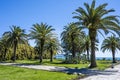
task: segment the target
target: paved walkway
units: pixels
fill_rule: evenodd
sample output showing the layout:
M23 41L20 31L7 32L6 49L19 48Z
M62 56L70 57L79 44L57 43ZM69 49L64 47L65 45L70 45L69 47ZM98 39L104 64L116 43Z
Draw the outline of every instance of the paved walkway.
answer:
M0 65L9 65L21 67L27 68L38 69L51 71L55 71L62 72L70 74L81 74L81 70L83 73L84 70L83 69L77 70L79 69L69 68L61 67L53 66L39 65L33 65L21 64L17 63L19 64L15 63L0 63Z
M104 71L99 71L95 73L91 74L90 72L90 76L87 77L83 79L79 79L82 80L120 80L120 64L116 66L112 69L113 68L109 68Z
M13 63L0 63L2 65L9 65L21 67L27 68L38 69L52 71L60 71L66 69L65 67L59 67L51 66L39 65L31 65L25 64Z
M52 66L38 65L27 65L23 64L11 63L0 63L0 65L10 65L15 66L28 68L37 69L46 70L53 71L57 71L64 72L70 74L85 74L89 77L87 77L79 80L120 80L120 64L116 66L112 69L113 68L109 68L104 71L94 70L88 69L82 68L84 69L79 69L75 68L77 69L71 68L60 67Z

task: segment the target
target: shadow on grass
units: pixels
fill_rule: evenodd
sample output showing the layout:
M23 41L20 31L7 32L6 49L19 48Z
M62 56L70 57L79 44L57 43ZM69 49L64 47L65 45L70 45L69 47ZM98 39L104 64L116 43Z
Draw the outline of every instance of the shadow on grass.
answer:
M97 70L93 70L85 68L77 69L76 67L75 69L67 68L62 70L58 68L57 70L61 72L63 72L69 74L75 74L79 75L84 74L87 76L100 75L109 75L107 76L112 75L115 73L119 71L114 70L107 70L103 71ZM53 69L52 71L54 71ZM56 66L56 68L57 68L57 67Z

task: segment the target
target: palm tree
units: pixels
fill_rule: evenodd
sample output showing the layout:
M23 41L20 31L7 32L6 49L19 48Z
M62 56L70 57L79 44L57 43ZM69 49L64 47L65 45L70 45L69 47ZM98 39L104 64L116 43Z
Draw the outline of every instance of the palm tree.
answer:
M30 39L35 39L36 42L38 47L39 47L40 52L39 53L40 63L42 63L43 52L44 48L45 42L47 39L49 35L49 33L50 35L52 31L56 29L51 28L53 27L52 26L48 26L47 24L42 23L40 24L34 24L33 27L32 26L30 33L31 31L30 35Z
M64 29L64 30L61 35L64 46L64 48L68 49L68 52L69 50L72 54L72 57L74 60L75 56L75 55L78 43L77 42L78 39L79 41L82 36L83 38L84 32L82 31L81 30L76 24L72 23L71 23L69 24L67 25L69 26L65 26Z
M11 31L6 32L2 35L7 36L7 43L5 44L11 45L13 48L13 53L12 60L15 61L16 59L16 50L18 46L18 43L26 43L27 41L27 35L25 34L25 30L22 29L18 26L13 26L9 29L11 29Z
M114 63L116 63L115 56L115 52L118 50L120 50L120 39L116 37L112 36L107 38L103 41L101 49L104 53L106 50L107 50L112 52L113 62Z
M80 21L76 22L76 24L80 24L81 28L84 29L88 29L88 33L91 41L91 61L90 61L91 63L89 67L92 68L97 66L95 56L95 46L96 36L98 35L97 32L98 32L103 35L101 31L102 30L106 34L110 32L114 32L113 31L119 34L120 36L119 30L120 32L119 22L118 18L117 18L118 16L111 15L107 16L107 14L116 11L112 9L108 10L106 8L108 4L107 3L99 5L98 7L95 7L95 0L93 0L92 4L90 6L88 3L84 3L85 9L81 7L80 6L77 10L76 8L76 12L73 13L77 15L76 16L72 17L77 19Z
M90 45L91 47L90 43L91 45L89 36L86 36L82 39L81 44L81 49L85 52L87 52L87 58L88 62L90 59L89 55L90 56L89 54L90 50Z
M91 51L91 44L90 37L88 35L84 36L85 37L81 40L80 44L81 42L81 46L80 47L82 48L80 48L83 52L87 52L87 60L90 61L90 56L89 52ZM96 40L95 46L95 50L98 51L99 50L97 46L98 46L97 42L98 44L98 40Z
M56 53L60 50L60 45L58 39L56 37L52 37L52 36L47 40L46 47L48 49L50 53L50 62L53 62L53 54Z

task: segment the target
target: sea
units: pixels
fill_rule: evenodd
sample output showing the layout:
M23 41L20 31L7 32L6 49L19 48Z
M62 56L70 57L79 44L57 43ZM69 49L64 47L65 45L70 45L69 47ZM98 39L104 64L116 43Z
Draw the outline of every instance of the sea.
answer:
M65 58L64 54L58 54L53 57L57 59L61 59L65 60ZM96 60L112 60L112 57L96 57ZM120 57L116 57L116 60L120 60Z
M96 60L112 60L112 57L96 57ZM115 57L116 60L120 60L120 57Z

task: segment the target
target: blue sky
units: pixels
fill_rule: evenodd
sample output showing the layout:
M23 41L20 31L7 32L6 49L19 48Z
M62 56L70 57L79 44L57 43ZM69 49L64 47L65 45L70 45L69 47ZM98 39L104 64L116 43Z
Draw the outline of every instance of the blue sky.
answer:
M60 37L60 33L63 31L63 27L69 23L77 20L71 18L74 16L72 13L73 12L79 7L83 7L83 3L85 2L90 3L93 1L91 0L0 0L0 37L5 31L9 31L10 30L9 27L13 25L21 26L21 28L26 29L26 32L29 33L29 31L33 24L38 23L39 23L43 22L49 24L47 25L51 25L57 30L55 31ZM120 1L118 0L96 0L97 4L107 3L106 2L109 4L107 8L110 9L110 8L114 8L116 11L116 12L112 14L119 15L120 15L120 10L119 6ZM100 51L98 53L97 51L97 56L110 56L112 55L108 52L104 54ZM103 38L102 36L99 36L100 43L102 42ZM120 52L118 52L117 55L118 56L120 57ZM31 41L31 45L34 45L33 41Z

